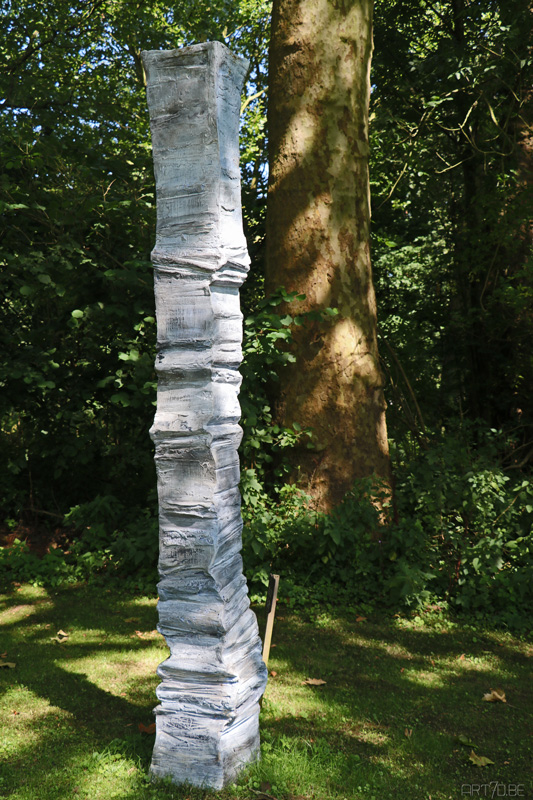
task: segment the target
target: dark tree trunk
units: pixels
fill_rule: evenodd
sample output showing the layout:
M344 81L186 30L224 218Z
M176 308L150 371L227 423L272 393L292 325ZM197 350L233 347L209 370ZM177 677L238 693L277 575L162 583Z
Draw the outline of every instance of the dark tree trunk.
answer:
M323 510L337 505L356 478L375 474L389 480L390 470L383 391L376 336L376 306L372 280L369 243L368 116L373 4L371 0L274 0L270 57L270 80L268 113L270 177L268 198L266 283L268 292L280 286L305 294L306 299L290 306L300 313L334 307L339 313L328 323L315 321L294 329L296 363L281 375L281 391L277 410L279 419L289 425L295 422L312 429L311 448L305 443L294 452L294 477Z

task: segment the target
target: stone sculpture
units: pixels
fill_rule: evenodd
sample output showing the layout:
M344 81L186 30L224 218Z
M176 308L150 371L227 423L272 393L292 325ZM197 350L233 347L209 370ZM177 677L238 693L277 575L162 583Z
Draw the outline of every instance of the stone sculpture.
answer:
M160 531L159 629L169 645L170 657L157 668L162 681L157 690L156 737L151 766L153 776L170 775L175 782L218 788L233 780L241 767L259 756L258 706L267 681L255 616L249 606L246 583L242 573L238 446L241 439L239 400L242 324L238 292L250 266L242 225L238 141L240 93L248 64L217 41L176 50L144 52L157 196L157 233L152 258L155 275L158 349L156 367L158 374L157 411L152 429L158 480Z

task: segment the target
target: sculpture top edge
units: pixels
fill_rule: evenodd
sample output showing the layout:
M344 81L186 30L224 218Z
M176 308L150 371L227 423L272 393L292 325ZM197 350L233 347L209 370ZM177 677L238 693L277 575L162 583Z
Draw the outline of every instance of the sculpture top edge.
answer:
M141 55L146 69L152 61L166 58L170 61L179 63L180 60L184 60L200 53L212 51L221 58L225 58L232 61L235 69L241 73L243 82L249 67L249 60L232 52L226 45L218 41L209 41L170 50L142 50Z

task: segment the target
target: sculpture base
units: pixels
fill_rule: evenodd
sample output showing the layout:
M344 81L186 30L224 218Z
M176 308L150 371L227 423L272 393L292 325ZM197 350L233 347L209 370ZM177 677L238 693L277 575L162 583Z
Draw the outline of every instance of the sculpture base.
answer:
M189 718L179 712L162 712L160 707L155 708L157 731L150 772L154 778L170 777L175 784L188 784L203 788L221 789L230 783L234 782L243 767L259 759L260 751L258 718L259 710L257 706L250 710L250 715L242 719L235 720L218 731L212 729L214 720L212 716L201 721L195 720L195 724L201 729L201 734L187 728ZM176 736L176 728L180 729L180 735ZM168 733L169 728L173 730L172 734Z

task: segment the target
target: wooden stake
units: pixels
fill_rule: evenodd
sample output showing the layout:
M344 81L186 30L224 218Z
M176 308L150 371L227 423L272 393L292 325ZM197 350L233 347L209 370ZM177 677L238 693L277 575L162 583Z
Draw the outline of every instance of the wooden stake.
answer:
M265 664L267 666L269 656L275 613L280 575L269 575L269 582L266 605L267 618L262 657Z

